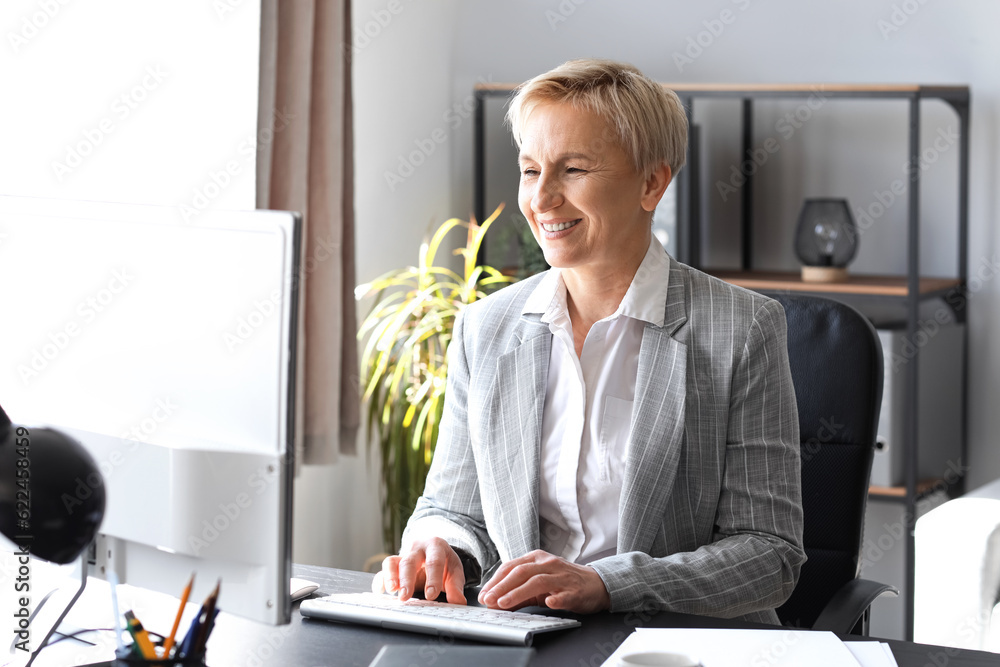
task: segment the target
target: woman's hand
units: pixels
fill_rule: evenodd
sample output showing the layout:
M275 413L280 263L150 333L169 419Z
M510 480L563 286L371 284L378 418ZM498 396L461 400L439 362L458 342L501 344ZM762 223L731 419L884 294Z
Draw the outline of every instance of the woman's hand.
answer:
M540 606L571 611L578 613L592 613L609 609L611 602L606 586L598 573L591 567L572 563L541 550L536 550L526 555L504 563L483 587L478 600L489 608L516 609L526 606Z
M434 601L443 590L446 594L447 602L455 604L467 604L463 591L465 578L462 562L457 554L448 543L438 537L425 540L418 540L413 543L407 553L396 556L389 556L383 561L382 570L376 574L372 584L372 591L378 593L398 593L399 600L406 600L413 596L416 591L422 590L426 599Z

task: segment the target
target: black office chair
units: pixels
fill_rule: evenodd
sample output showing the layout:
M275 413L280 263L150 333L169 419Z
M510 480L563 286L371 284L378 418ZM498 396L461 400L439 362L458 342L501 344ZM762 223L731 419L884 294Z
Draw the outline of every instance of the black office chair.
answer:
M777 295L786 313L790 367L798 405L802 462L802 496L804 515L804 546L808 557L793 595L776 611L784 625L867 635L871 603L882 594L898 595L894 587L859 579L864 520L883 386L883 355L877 333L869 321L854 308L826 298L803 295Z

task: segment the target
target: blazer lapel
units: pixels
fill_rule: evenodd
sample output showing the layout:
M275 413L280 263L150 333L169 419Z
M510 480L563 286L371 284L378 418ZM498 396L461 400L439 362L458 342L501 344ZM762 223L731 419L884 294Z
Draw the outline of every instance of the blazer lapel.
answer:
M498 359L495 385L485 413L494 416L489 427L491 434L490 445L484 452L485 458L481 476L483 506L488 526L503 561L519 556L539 547L539 489L541 429L552 337L548 325L541 323L537 315L524 315L516 335L518 344Z
M676 477L681 445L684 433L685 417L687 347L683 340L683 325L686 321L686 284L676 262L672 258L663 326L648 325L644 331L640 351L630 438L619 515L618 552L623 553L634 551L648 551L658 530Z

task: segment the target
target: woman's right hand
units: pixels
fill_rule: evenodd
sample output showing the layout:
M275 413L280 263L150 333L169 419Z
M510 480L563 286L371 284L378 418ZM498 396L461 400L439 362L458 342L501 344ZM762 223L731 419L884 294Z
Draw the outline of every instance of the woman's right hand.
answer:
M465 577L463 565L458 555L447 542L437 537L414 541L407 552L400 555L387 557L383 562L381 571L376 574L372 584L372 591L378 593L397 593L399 600L406 600L412 597L416 591L422 590L426 599L434 601L443 590L446 594L447 602L455 604L466 604L467 600L463 592Z

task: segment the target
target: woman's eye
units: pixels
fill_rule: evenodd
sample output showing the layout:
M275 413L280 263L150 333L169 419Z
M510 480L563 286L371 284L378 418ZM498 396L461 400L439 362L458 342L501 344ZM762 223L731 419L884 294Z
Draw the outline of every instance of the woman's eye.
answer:
M522 177L523 176L533 176L537 175L537 171L533 169L527 168L521 170Z
M586 171L585 170L578 168L572 167L568 167L567 170L568 173L583 173Z

